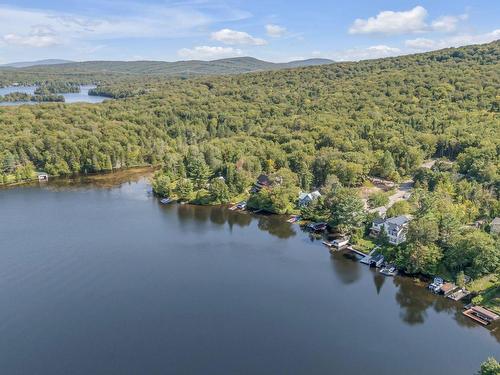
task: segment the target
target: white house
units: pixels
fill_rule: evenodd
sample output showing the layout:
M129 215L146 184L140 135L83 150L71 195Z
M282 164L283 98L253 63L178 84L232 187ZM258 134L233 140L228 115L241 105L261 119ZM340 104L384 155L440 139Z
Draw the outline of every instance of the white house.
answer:
M319 191L314 191L310 193L301 192L299 195L298 200L298 205L301 207L306 206L316 199L320 197L321 197L321 195Z
M383 227L387 233L388 239L390 244L398 245L406 241L406 236L410 219L408 216L402 215L395 217L386 219L380 218L373 221L371 229L371 236L377 237L380 233Z

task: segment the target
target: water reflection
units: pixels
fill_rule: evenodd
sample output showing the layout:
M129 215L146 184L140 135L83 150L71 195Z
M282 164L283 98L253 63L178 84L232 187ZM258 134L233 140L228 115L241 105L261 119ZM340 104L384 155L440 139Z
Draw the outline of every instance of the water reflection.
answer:
M353 257L349 254L335 252L330 255L330 263L335 275L339 281L346 285L354 283L360 279L362 275L362 265Z
M178 217L180 222L187 223L194 220L199 223L207 223L209 222L218 225L223 225L227 224L231 230L235 224L240 227L245 227L250 225L252 218L249 214L232 211L225 206L214 206L210 207L185 204L174 204L167 207L175 207Z
M292 224L285 221L283 217L274 215L270 216L262 215L258 217L258 228L263 231L265 231L276 237L283 239L289 238L296 235L296 232Z
M395 297L401 308L400 317L402 320L410 325L423 324L427 316L426 310L433 305L436 296L431 293L420 285L418 281L411 280L400 277L395 277L394 282L398 288Z
M374 279L373 277L375 287L378 295L380 292L384 283L385 283L386 278L387 277L383 275L376 271L374 273Z

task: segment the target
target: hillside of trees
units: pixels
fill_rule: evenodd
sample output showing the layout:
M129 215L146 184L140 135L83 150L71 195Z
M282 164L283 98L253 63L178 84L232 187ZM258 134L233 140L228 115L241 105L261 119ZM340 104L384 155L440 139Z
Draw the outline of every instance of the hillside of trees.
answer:
M107 74L112 73L116 74L139 75L181 76L218 75L236 74L261 71L268 71L320 65L333 63L333 61L326 59L313 59L292 61L287 63L274 63L265 61L250 57L237 57L208 61L193 60L185 61L168 62L162 61L99 61L69 62L64 64L50 65L45 64L24 67L16 69L7 67L0 67L0 73L2 69L14 73L39 74L58 74L56 75L69 74L74 75L75 73L86 74Z
M325 196L309 208L308 216L325 219L339 231L361 237L370 218L363 211L357 190L372 175L397 182L416 174L417 189L407 206L393 208L393 214L410 213L415 217L410 228L408 245L388 250L388 256L409 273L433 274L439 270L455 276L464 271L476 278L499 270L500 262L499 239L469 225L480 219L487 223L495 216L500 216L499 194L500 108L500 45L499 41L488 44L385 59L237 75L171 80L161 76L135 77L118 75L105 77L96 91L118 99L95 105L44 104L0 109L0 181L8 182L27 175L34 168L54 175L102 171L147 164L162 166L154 181L155 192L203 204L223 203L246 196L259 173L267 174L274 182L274 189L265 189L253 196L249 204L277 213L294 212L298 192L319 188ZM443 158L453 163L439 163L431 170L420 170L421 163L428 158ZM32 74L30 79L47 79L46 73ZM1 76L0 81L11 80L13 76Z

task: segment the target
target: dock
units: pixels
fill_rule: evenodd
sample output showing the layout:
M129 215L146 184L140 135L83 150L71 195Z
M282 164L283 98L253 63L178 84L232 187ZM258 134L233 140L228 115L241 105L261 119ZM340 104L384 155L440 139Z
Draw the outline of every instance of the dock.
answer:
M368 265L370 265L372 258L378 248L379 247L376 247L368 253L368 255L357 250L351 247L351 248L348 249L350 250L357 254L362 256L363 258L359 261L362 263Z
M449 298L455 301L458 301L467 296L471 293L470 292L464 289L460 289L446 296Z
M464 311L463 314L464 315L480 323L480 324L487 325L499 319L500 319L500 316L480 306L472 306L472 307Z

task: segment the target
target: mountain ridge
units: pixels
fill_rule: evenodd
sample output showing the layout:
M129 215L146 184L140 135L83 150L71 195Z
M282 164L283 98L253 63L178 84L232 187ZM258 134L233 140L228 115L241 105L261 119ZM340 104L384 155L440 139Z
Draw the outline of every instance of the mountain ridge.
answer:
M235 57L208 61L200 60L189 60L169 62L144 60L132 61L103 60L76 62L58 62L64 60L54 60L58 63L53 64L45 63L37 65L29 65L21 66L18 64L29 64L29 62L21 63L14 63L0 66L0 68L23 72L66 73L108 73L131 74L157 74L178 76L205 75L233 74L262 71L321 65L334 63L334 60L324 59L314 59L296 60L284 63L275 63L257 59L252 57Z

